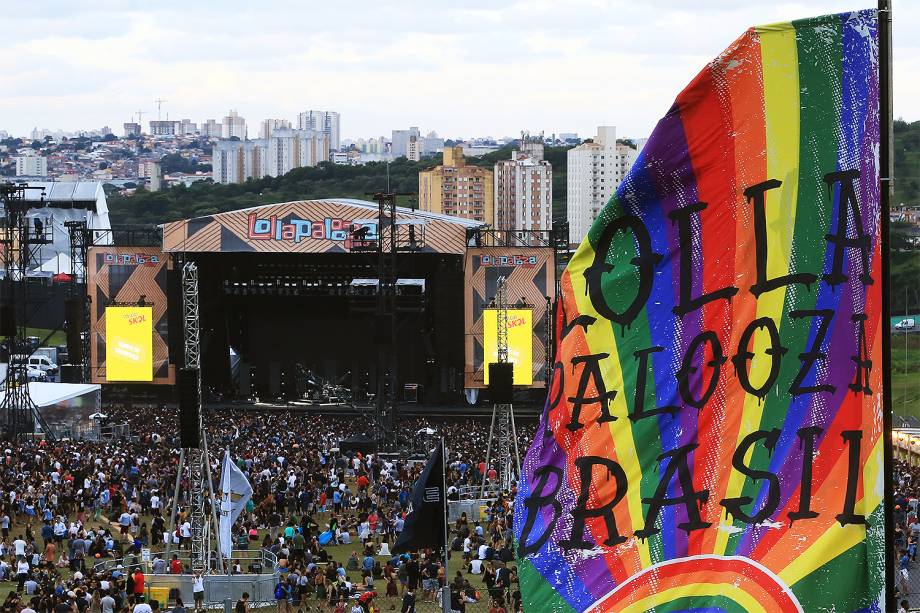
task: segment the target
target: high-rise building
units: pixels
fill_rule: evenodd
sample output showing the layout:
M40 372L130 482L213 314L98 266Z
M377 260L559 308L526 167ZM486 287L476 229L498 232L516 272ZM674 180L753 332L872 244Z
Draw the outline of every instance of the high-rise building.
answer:
M261 122L259 136L260 139L266 139L270 138L275 130L288 129L292 127L290 121L283 119L266 119Z
M220 138L222 134L222 124L213 119L208 119L201 125L201 135L206 137L215 138Z
M153 136L172 136L176 135L178 122L170 120L152 120L149 122L150 128L150 134Z
M141 126L139 123L131 122L127 122L123 124L124 134L125 138L132 136L140 136L141 132Z
M550 230L552 226L552 165L543 159L543 143L523 142L520 150L512 153L511 159L498 161L494 167L494 198L495 218L493 226L498 230L508 231L517 230Z
M580 243L587 233L600 211L608 202L638 156L637 150L633 147L617 142L615 126L601 126L592 142L584 143L567 151L567 217L570 240L575 244Z
M411 127L407 130L393 130L391 141L391 154L393 158L404 157L408 157L409 149L409 142L411 138L419 139L420 135L419 127Z
M44 177L48 175L47 158L42 156L32 155L14 157L16 172L16 176Z
M332 151L336 151L341 147L340 132L340 115L338 112L328 111L308 110L298 114L298 123L297 128L300 130L311 130L317 132L321 132L326 134L327 144Z
M406 156L409 161L419 161L421 158L421 148L423 143L421 138L413 135L409 139Z
M221 137L225 139L230 139L235 137L245 141L247 137L246 123L244 118L238 115L237 110L230 110L228 116L223 117Z
M215 183L242 183L251 177L259 178L265 175L264 166L265 142L260 140L250 141L221 140L214 145L212 156L212 175Z
M193 135L197 132L198 128L196 124L190 121L190 119L182 119L177 122L177 127L176 131L177 135L184 136L188 136Z
M444 151L443 164L419 173L419 202L421 210L457 216L485 222L490 224L494 224L493 197L493 174L491 169L466 164L461 147L446 147Z
M329 160L329 150L324 133L307 130L277 129L272 132L271 136L267 139L265 160L265 174L272 176L280 176L295 168L313 166L321 162Z

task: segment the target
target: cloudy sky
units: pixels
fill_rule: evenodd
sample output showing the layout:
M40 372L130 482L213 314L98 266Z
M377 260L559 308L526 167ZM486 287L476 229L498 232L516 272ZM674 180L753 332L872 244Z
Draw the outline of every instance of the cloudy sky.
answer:
M375 1L253 0L127 2L55 0L24 2L8 0L3 8L5 61L0 66L0 129L24 136L35 126L70 130L108 125L118 132L137 110L147 111L143 122L156 117L156 98L166 99L163 118L219 119L233 107L249 121L251 136L262 118L293 118L304 109L338 110L342 115L342 137L370 137L411 125L449 137L516 135L522 130L592 134L597 124L614 124L620 136L646 136L681 88L713 57L750 25L871 6L873 0L779 2L762 0L532 0L502 3L482 0ZM920 1L895 0L895 116L920 120Z

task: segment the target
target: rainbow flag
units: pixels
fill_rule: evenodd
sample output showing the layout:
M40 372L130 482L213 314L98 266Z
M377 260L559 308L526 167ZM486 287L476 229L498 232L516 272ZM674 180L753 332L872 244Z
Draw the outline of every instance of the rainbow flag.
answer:
M751 28L700 72L657 125L637 161L574 254L563 275L557 313L557 360L541 425L525 459L513 520L525 611L863 611L884 609L885 565L884 557L882 336L888 332L882 313L878 14L870 10Z

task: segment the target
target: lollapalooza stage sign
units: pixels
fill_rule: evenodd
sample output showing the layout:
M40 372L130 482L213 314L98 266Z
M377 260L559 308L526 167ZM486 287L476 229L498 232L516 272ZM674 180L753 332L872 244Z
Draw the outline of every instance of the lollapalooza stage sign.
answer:
M883 610L885 592L883 375L882 258L879 176L880 120L878 18L875 10L751 28L689 84L655 129L635 165L575 253L561 280L557 358L541 426L527 455L515 508L515 530L525 611L583 611L700 610L790 612Z

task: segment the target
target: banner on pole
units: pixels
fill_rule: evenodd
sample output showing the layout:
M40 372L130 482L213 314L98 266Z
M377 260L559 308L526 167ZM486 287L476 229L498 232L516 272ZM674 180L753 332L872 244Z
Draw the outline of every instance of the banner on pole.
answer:
M882 343L889 326L882 313L881 227L879 157L880 138L878 17L872 10L751 28L696 76L657 125L635 165L578 248L562 277L555 366L543 419L524 463L514 521L525 610L581 611L670 610L852 611L884 609L885 574Z

